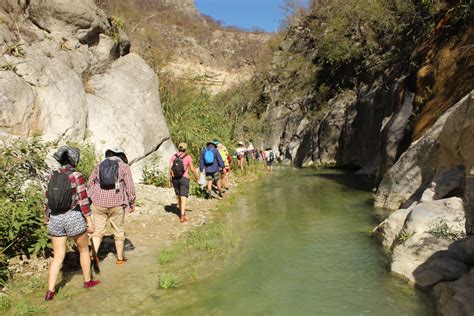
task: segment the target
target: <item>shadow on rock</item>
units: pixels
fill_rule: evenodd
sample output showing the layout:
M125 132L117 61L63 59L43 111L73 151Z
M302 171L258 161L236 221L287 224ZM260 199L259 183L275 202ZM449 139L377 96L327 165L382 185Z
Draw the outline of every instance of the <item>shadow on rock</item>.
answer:
M444 315L474 315L474 302L473 297L474 285L471 281L474 277L474 273L469 272L471 267L474 266L474 236L469 236L458 240L449 245L448 249L435 252L423 263L413 271L413 274L417 287L426 290L433 289L433 293L437 298L439 312Z

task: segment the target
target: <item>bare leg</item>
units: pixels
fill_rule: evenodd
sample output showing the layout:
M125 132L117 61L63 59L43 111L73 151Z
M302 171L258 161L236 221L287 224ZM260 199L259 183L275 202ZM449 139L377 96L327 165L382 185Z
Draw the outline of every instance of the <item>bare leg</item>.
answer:
M123 260L124 258L123 254L124 252L124 241L122 240L115 240L115 244L117 255L117 260Z
M88 237L86 232L82 233L73 237L76 244L79 250L80 256L80 262L83 274L84 280L84 282L87 282L91 280L91 270L90 272L91 264L89 252Z
M48 289L53 292L54 292L57 280L62 263L63 263L66 251L66 243L67 237L66 236L62 237L52 237L54 256L50 266L48 282Z
M180 201L180 211L181 217L185 216L186 208L186 198L185 196L181 196L179 197Z
M99 248L102 241L102 237L93 237L92 239L94 247L96 251L97 254L99 249Z

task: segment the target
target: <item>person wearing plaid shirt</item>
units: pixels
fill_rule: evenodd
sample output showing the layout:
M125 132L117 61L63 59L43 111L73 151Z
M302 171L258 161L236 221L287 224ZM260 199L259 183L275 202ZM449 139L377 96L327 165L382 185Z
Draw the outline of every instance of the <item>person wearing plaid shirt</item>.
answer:
M57 278L66 253L66 242L68 237L72 237L77 245L80 253L80 262L84 279L84 287L89 288L99 284L100 280L91 280L90 268L91 266L87 233L94 233L94 226L91 217L91 211L84 178L75 168L79 162L80 152L78 148L71 148L67 146L61 146L53 156L61 165L55 172L66 174L69 178L72 197L70 209L64 212L54 211L50 210L48 205L48 191L45 192L45 201L46 223L48 226L48 231L52 239L54 257L50 265L48 284L48 290L45 296L45 300L52 300L54 297ZM51 179L54 174L50 174L48 183Z
M125 153L121 148L108 149L105 153L106 159L115 160L118 162L118 187L110 189L101 188L99 177L101 163L95 167L89 179L88 186L88 193L92 201L93 218L93 222L95 226L95 231L93 235L93 242L97 252L106 230L107 223L110 222L114 235L117 257L116 264L121 264L125 263L126 259L123 254L125 237L124 228L124 223L125 211L133 212L135 207L135 190L132 176Z

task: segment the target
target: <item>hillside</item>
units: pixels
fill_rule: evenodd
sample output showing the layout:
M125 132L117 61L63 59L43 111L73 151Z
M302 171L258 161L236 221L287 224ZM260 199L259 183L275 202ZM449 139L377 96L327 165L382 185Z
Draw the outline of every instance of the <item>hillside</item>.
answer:
M102 0L98 3L108 14L122 23L125 31L130 37L132 44L132 51L144 56L145 60L163 77L168 77L195 82L205 85L214 93L226 90L236 83L248 80L255 71L255 64L260 57L262 50L271 35L260 32L247 32L234 28L223 28L219 21L214 20L210 17L200 15L192 0L186 1L175 1L165 0L155 1L137 0L115 1Z

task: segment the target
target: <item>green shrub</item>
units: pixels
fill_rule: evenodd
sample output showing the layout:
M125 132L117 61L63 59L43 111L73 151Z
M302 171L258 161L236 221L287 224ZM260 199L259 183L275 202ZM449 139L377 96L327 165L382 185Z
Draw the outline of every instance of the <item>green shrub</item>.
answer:
M11 300L9 296L3 293L0 293L0 312L5 312L10 309L11 305Z
M454 228L449 226L447 221L445 219L439 218L433 222L430 226L430 230L428 232L437 238L441 239L454 240L460 239L460 238L464 237L464 234L460 231L455 230Z
M142 184L153 185L157 187L169 187L169 177L166 172L164 172L159 168L159 164L160 158L154 158L151 162L146 164L143 169L142 180Z
M98 154L94 145L90 142L80 143L72 142L68 142L68 146L80 148L80 160L76 170L82 174L87 181L93 170L97 164L100 160L100 156Z
M176 275L172 273L170 273L163 275L159 276L159 288L163 289L167 289L176 288L179 286L179 279Z
M0 209L0 253L4 259L21 254L25 254L42 252L51 246L44 221L44 191L41 185L45 181L48 169L44 159L50 144L43 144L38 139L34 138L30 140L16 140L0 145L0 205L3 205ZM7 273L2 273L1 277L5 278Z

